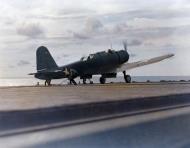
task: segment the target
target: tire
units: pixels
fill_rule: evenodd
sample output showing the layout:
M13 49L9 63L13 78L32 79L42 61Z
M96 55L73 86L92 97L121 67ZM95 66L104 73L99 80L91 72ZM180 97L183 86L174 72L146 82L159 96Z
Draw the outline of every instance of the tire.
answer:
M127 83L131 83L131 76L130 75L126 75L125 77L124 75L125 82Z
M106 80L106 78L102 77L100 77L100 82L101 84L105 84Z
M83 79L83 84L86 84L86 79Z

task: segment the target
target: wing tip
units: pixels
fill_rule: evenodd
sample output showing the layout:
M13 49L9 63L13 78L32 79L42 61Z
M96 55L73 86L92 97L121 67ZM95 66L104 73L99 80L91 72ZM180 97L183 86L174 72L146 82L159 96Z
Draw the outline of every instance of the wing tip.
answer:
M172 53L171 53L167 55L169 56L167 57L172 57L176 55Z

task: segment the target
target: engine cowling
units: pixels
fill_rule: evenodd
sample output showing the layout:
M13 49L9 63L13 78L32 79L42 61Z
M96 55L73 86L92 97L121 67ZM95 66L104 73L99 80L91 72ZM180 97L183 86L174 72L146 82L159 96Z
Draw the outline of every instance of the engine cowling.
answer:
M122 50L121 50L117 52L119 59L119 63L121 64L127 62L129 59L129 55L126 51Z

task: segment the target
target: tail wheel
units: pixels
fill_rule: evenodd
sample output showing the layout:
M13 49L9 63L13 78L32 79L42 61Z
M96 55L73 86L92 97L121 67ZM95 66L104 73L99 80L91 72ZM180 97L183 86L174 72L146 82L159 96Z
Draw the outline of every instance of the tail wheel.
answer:
M100 77L100 82L101 84L105 84L106 80L106 78L102 77Z
M131 83L131 76L129 75L125 75L124 78L126 83Z

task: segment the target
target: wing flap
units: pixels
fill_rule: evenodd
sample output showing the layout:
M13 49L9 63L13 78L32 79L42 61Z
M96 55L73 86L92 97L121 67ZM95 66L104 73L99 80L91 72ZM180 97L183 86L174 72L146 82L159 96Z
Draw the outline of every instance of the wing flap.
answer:
M139 61L131 63L126 63L122 65L118 68L117 67L117 72L121 72L127 70L139 67L151 64L159 62L166 59L170 58L174 56L174 54L169 54L165 55L153 58L147 60Z

